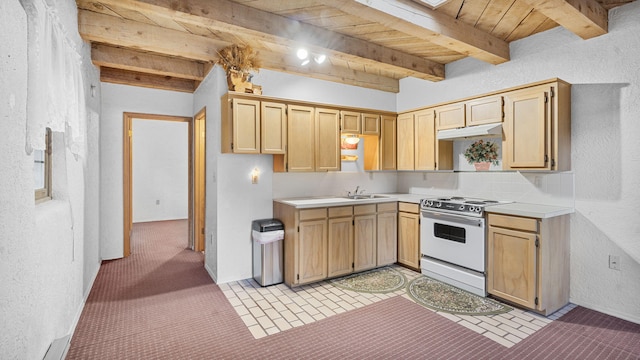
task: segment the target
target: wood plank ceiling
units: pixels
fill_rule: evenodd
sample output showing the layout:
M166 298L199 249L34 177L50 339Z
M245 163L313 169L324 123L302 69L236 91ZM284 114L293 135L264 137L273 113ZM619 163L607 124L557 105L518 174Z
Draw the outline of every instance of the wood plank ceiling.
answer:
M232 44L248 44L257 51L262 68L391 92L399 92L398 80L409 76L432 81L440 81L446 78L444 64L469 56L494 65L509 61L509 43L560 25L586 40L607 33L607 10L635 0L449 0L445 5L432 9L416 0L77 0L79 34L92 45L92 62L101 68L101 81L139 86L193 92L218 60L218 50ZM303 67L294 52L302 46L315 54L326 54L328 59L322 64L310 63Z

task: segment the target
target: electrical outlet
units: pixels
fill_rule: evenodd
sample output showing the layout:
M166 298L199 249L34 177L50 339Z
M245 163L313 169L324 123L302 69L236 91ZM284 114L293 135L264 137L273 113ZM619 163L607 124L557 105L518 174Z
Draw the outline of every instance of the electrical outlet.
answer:
M616 255L609 255L609 268L612 269L616 270L620 270L620 257Z

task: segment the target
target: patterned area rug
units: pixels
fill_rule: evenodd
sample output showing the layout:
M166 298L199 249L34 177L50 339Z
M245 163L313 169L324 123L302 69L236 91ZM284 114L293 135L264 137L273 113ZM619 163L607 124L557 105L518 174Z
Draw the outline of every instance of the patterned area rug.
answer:
M478 296L469 292L425 276L420 276L410 282L408 286L408 293L415 301L424 306L434 310L455 314L466 315L491 315L509 312L511 308L491 299Z
M406 277L398 271L389 267L384 267L331 280L329 281L334 285L344 289L361 292L378 293L383 293L392 292L406 287L407 281Z

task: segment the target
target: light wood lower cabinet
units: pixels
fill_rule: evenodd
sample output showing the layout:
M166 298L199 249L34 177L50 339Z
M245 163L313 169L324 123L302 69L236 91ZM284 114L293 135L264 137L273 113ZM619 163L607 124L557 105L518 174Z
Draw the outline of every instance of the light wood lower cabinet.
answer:
M311 282L323 279L327 277L327 259L326 255L327 243L327 221L323 219L321 220L300 221L299 240L299 282L304 283Z
M549 315L569 303L569 252L568 215L545 219L540 219L488 213L487 263L487 289L489 293L508 302L528 308L545 315Z
M353 220L352 216L353 212L352 206L329 208L329 215L328 226L329 230L328 249L328 277L341 276L353 272L354 245L353 228Z
M395 212L396 202L386 203L304 209L300 209L275 201L273 207L274 217L283 222L285 227L284 252L284 283L290 286L300 285L390 264L395 262L395 254L397 246Z
M420 270L420 210L418 204L400 202L398 205L399 209L398 216L398 263L415 270Z
M398 227L397 222L397 202L387 203L378 204L377 209L377 266L382 266L392 264L397 262L397 248L398 250L397 231Z
M370 204L368 205L360 205L354 206L354 271L362 271L376 267L377 253L377 247L376 204Z

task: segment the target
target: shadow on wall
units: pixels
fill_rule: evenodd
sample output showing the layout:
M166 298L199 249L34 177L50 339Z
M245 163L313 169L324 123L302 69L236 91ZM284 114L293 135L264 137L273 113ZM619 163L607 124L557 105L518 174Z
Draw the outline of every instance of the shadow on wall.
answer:
M622 171L621 166L621 130L620 107L621 89L629 85L627 82L617 84L572 84L572 128L571 132L572 146L572 168L577 175L575 179L575 188L576 200L620 200Z

